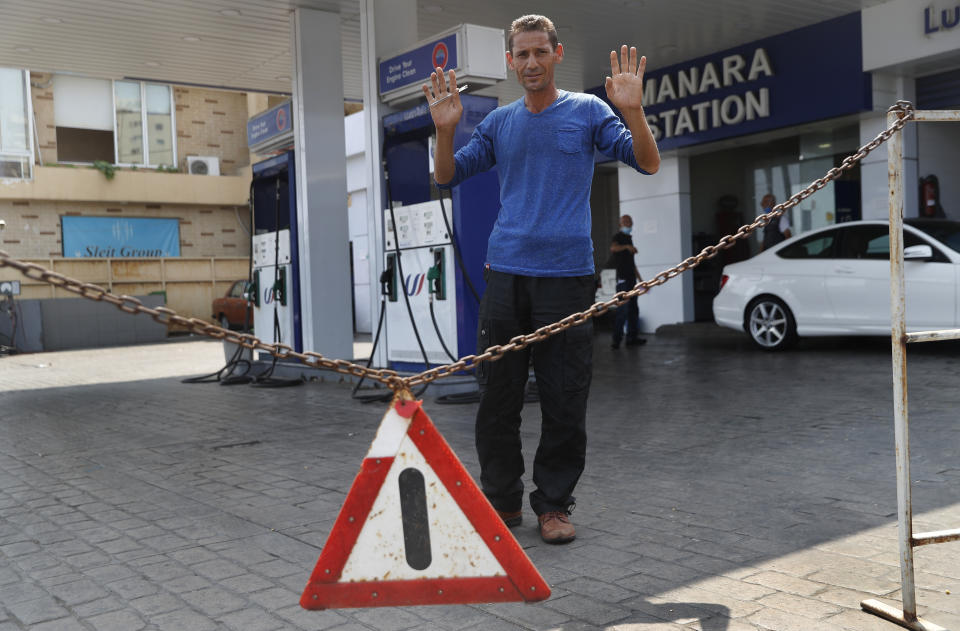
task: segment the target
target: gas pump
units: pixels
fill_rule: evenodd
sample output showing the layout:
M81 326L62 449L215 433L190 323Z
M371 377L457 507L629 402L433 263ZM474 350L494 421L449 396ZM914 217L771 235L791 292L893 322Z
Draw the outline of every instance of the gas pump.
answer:
M254 304L253 313L254 333L264 341L289 345L297 351L303 351L302 342L296 196L296 184L291 107L289 100L250 119L247 126L248 143L252 151L259 153L277 153L278 155L252 165L251 201L253 214L251 244L252 266L252 286L249 293Z
M481 294L485 285L483 274L488 239L499 210L499 184L496 172L492 171L475 176L453 188L443 210L438 190L433 183L431 146L434 129L427 103L383 117L385 165L389 199L394 207L384 209L384 251L385 269L382 286L386 296L387 356L391 369L417 371L424 369L423 356L417 338L419 333L429 363L448 363L451 354L457 357L475 353L479 303L469 288L470 281ZM454 150L465 145L479 122L498 105L495 98L465 94L460 96L464 111L454 138ZM401 292L406 292L413 315L412 321ZM462 257L463 269L457 262L455 246Z
M298 247L296 209L294 155L292 150L270 159L253 165L252 197L253 201L253 224L252 249L253 283L250 293L254 303L253 316L255 334L263 340L286 344L302 352Z

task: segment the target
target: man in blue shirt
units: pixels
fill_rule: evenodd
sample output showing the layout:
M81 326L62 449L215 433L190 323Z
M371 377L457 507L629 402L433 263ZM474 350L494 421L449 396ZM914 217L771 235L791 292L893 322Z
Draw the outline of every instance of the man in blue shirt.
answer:
M625 46L610 54L611 76L605 81L608 98L621 111L626 127L603 101L591 95L562 91L555 86L554 71L565 55L552 22L544 16L526 15L512 22L505 59L526 93L524 97L490 113L476 128L468 144L454 155L452 138L462 113L455 73L437 68L424 90L437 131L434 175L439 186L450 187L477 173L496 167L499 175L501 208L489 240L485 276L487 284L479 312L478 350L505 343L592 305L595 288L589 200L596 148L646 174L659 170L659 153L642 108L643 80L646 59ZM524 468L519 429L531 350L541 404L542 422L540 443L535 456L531 505L538 518L541 537L548 543L567 543L576 537L568 516L576 502L572 494L584 467L586 446L585 415L592 369L592 321L587 322L495 362L486 362L477 368L481 397L476 424L476 440L481 470L481 488L508 526L521 524Z

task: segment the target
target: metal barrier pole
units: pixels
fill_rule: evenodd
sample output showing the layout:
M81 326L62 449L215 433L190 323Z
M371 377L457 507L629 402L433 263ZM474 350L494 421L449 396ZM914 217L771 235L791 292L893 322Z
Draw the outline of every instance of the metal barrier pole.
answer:
M912 536L912 494L910 470L908 398L906 352L905 281L903 271L903 195L902 160L903 134L901 130L894 135L888 148L888 169L891 191L889 212L890 276L891 300L891 331L894 411L897 478L899 551L901 562L901 584L903 615L907 621L917 620ZM897 114L889 113L888 121L894 120Z
M898 509L898 531L901 577L902 611L876 600L865 600L860 604L864 610L916 631L947 631L941 627L919 619L917 612L913 547L912 500L909 447L909 424L907 390L906 346L907 342L903 245L903 223L902 130L891 135L888 146L888 170L890 191L889 224L892 358ZM897 113L889 112L888 123L896 122Z

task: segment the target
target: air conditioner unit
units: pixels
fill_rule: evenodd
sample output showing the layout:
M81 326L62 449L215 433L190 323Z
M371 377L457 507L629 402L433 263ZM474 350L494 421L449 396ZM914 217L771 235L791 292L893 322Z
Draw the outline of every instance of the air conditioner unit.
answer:
M188 173L194 175L220 175L219 158L214 156L192 156L187 158Z
M0 178L25 179L24 168L24 162L21 158L9 159L4 159L0 158Z

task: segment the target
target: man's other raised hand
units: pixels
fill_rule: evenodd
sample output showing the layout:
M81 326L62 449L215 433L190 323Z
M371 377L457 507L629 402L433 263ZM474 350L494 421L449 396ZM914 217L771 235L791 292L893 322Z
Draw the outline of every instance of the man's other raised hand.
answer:
M606 78L605 86L608 98L621 112L640 109L642 105L643 89L643 77L646 65L646 56L641 56L638 61L637 49L622 44L618 58L617 51L611 51L610 55L611 67L611 75Z

